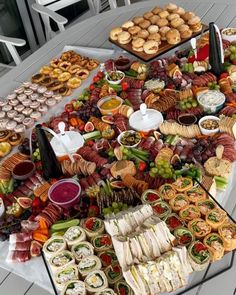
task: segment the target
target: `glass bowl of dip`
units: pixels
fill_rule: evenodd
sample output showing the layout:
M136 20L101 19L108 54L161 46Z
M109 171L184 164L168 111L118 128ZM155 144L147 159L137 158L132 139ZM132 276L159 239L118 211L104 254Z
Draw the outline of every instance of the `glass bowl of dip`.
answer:
M23 160L25 161L22 161L16 165L15 166L12 172L13 179L14 178L18 180L24 180L30 177L34 174L36 168L34 163L32 161L28 160Z
M225 95L221 92L217 90L210 90L201 94L197 97L197 100L200 106L203 108L204 112L208 113L209 114L213 114L219 111L223 106L225 102Z
M100 111L102 115L113 115L118 113L119 109L121 106L123 102L123 99L115 95L110 95L112 96L107 96L103 98L98 101L97 106Z
M75 180L71 178L67 178L69 179L63 179L58 181L49 188L48 195L50 201L64 208L68 208L78 203L79 201L80 196L81 192L81 187L79 183Z

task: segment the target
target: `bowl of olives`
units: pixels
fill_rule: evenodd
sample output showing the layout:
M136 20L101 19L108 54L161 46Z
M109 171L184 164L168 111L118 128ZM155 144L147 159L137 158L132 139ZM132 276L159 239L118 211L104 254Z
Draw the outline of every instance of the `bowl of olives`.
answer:
M107 73L105 77L106 79L110 84L117 85L121 83L125 76L124 72L116 70L117 71L111 71Z
M219 132L219 123L220 119L218 117L214 116L205 116L200 119L198 124L202 134L207 135L211 135L216 133Z
M117 139L119 144L124 146L128 148L132 148L138 146L138 145L141 141L141 136L139 132L133 130L129 130L121 133L120 134Z

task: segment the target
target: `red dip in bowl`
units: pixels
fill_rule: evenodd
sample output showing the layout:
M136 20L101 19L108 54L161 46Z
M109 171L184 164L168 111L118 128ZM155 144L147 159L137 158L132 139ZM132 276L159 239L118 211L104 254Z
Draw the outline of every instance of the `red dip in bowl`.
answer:
M117 70L124 71L129 69L131 64L131 62L128 58L124 57L120 57L116 60L115 61L115 66Z
M50 188L48 193L49 197L50 200L56 204L62 207L67 208L72 206L78 202L80 193L81 192L81 188L78 182L73 179L64 179L57 182Z
M20 180L24 180L32 176L35 170L35 165L32 161L28 160L26 160L21 162L15 166L12 172L13 177L16 179Z

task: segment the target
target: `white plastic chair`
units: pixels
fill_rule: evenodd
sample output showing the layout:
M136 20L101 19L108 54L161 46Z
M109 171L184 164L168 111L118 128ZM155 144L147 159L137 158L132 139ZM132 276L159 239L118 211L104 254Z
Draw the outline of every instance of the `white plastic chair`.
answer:
M11 55L16 65L19 65L22 61L15 47L16 46L20 46L20 47L25 45L26 43L26 41L22 39L14 38L10 37L6 37L2 35L0 35L0 43L1 43L5 44ZM0 63L0 66L6 68L12 68L13 66Z
M103 0L93 0L96 13L97 15L101 10L101 5ZM117 0L107 0L103 2L108 2L108 3L110 7L110 9L114 9L117 8ZM124 0L125 5L129 5L131 4L131 0Z
M52 29L50 25L50 18L54 20L57 24L60 32L65 31L65 25L68 21L67 19L56 12L57 11L61 9L69 6L76 3L80 2L82 0L60 0L56 2L54 1L56 0L34 0L37 2L31 5L32 9L40 14L42 18L45 28L46 40L50 40L56 34ZM95 4L94 6L94 1L98 1L96 0L87 0L91 14L91 15L95 15L96 13Z

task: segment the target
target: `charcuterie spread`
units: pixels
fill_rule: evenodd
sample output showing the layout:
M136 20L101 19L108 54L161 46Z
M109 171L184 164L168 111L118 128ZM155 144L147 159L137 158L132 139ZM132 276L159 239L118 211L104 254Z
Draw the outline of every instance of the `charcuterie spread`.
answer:
M83 57L74 51L63 52L59 57L52 60L30 79L0 101L0 237L2 241L9 240L8 263L24 262L40 255L42 250L47 260L55 285L62 295L97 294L156 294L174 291L188 284L188 278L191 273L203 270L212 262L222 259L226 253L236 249L236 225L215 200L219 192L226 190L236 158L236 43L223 39L224 53L223 69L219 74L210 66L209 49L211 42L211 34L205 34L198 41L197 55L190 49L178 51L172 56L154 60L149 65L124 55L105 61L93 77L88 77L91 71L99 66L99 61L92 58ZM146 52L148 42L158 42L158 24L161 39L170 42L168 32L177 31L184 39L186 31L201 32L202 24L196 15L172 4L168 4L165 9L156 8L112 31L110 37L117 38L119 42L132 42L132 46ZM78 88L85 78L92 83L64 106L64 111L35 126L49 109L56 107L56 103L71 95L73 89ZM236 31L231 29L224 33L230 37ZM28 138L25 132L27 128L33 132ZM143 45L135 44L142 37Z

